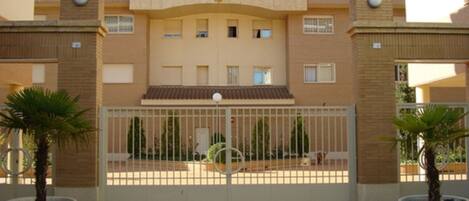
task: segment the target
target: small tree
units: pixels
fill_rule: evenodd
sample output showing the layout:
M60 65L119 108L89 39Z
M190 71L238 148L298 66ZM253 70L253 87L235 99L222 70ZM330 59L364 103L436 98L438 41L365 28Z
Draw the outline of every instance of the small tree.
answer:
M437 160L436 150L441 146L446 146L468 136L468 130L460 126L460 123L467 114L459 110L455 110L444 106L430 105L418 110L414 113L405 114L400 117L395 119L394 123L398 129L402 131L403 138L393 139L396 141L402 143L406 143L406 138L410 138L415 139L419 138L423 140L423 146L418 151L418 153L423 155L424 159L423 164L421 164L426 171L426 175L428 186L428 201L440 201L441 199L439 174L440 174L436 164Z
M127 150L130 155L134 158L139 158L144 151L146 147L146 141L145 132L143 128L143 121L138 117L133 117L130 122L129 129L127 137Z
M303 154L309 153L309 138L304 126L304 120L303 118L299 113L293 123L294 126L291 132L291 136L290 141L291 152L297 154L302 158Z
M212 137L210 139L210 145L213 145L218 143L222 143L226 141L226 140L222 133L217 133L219 132L215 133L214 133Z
M70 143L78 144L79 142L86 143L93 130L92 125L82 116L87 110L80 110L78 104L79 98L70 96L64 91L54 92L40 88L27 88L22 91L9 95L6 103L7 109L0 112L0 127L6 128L9 134L13 130L18 129L22 130L24 135L28 136L34 139L34 161L35 177L36 201L46 201L46 182L49 156L48 153L50 148L53 144L57 144L59 148Z
M251 151L253 152L254 156L255 159L264 160L268 158L269 151L270 131L267 117L263 117L265 118L260 118L257 122L252 132L251 147Z
M169 110L167 119L162 126L163 133L162 134L161 141L160 146L161 144L161 152L163 157L173 158L174 161L174 157L179 157L180 151L180 127L179 118L176 112L170 111Z

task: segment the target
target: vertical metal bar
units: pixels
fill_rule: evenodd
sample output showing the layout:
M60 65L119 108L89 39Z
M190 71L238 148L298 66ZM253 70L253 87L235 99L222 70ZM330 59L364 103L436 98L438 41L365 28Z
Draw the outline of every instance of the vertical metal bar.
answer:
M465 138L465 144L466 162L466 180L469 180L469 138ZM466 114L464 121L465 119L465 128L469 128L469 118ZM469 112L469 104L465 104L464 108L464 112L467 113Z
M99 144L99 156L100 160L99 168L100 166L99 185L99 194L100 200L105 200L105 193L107 181L107 137L108 133L107 118L107 110L105 107L101 107L100 116L100 123Z
M357 200L357 182L356 149L356 111L355 106L351 106L348 108L347 121L348 144L348 155L349 187L349 197L350 201L354 201Z
M226 178L227 184L229 187L232 183L232 166L231 168L232 162L231 164L232 143L231 116L231 110L230 108L226 108L225 111L225 118L226 142Z

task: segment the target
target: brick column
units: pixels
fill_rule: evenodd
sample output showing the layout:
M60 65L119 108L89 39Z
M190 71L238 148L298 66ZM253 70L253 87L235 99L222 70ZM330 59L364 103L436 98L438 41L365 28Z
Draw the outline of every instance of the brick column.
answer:
M394 66L394 52L393 35L389 36L382 34L373 34L359 33L352 36L355 79L355 97L357 110L357 165L358 201L393 201L397 200L399 195L398 176L398 169L397 152L394 148L393 144L382 140L380 136L395 136L396 132L393 125L393 120L396 106L395 99ZM392 0L384 0L381 6L377 8L372 8L368 6L367 0L350 0L351 19L356 23L367 24L375 23L379 24L393 21L393 9Z
M99 107L102 101L102 55L103 35L97 31L79 31L58 34L58 41L60 41L58 53L58 90L65 90L74 96L80 95L80 106L84 109L89 109L86 116L95 128L98 128ZM93 201L98 199L98 192L97 188L98 184L98 132L94 132L91 137L87 145L79 146L79 149L73 146L58 151L56 156L55 191L56 195L62 195L74 197L80 200L88 200ZM89 0L85 6L76 6L72 0L62 0L60 10L60 20L72 20L77 24L83 23L84 24L95 23L98 27L103 16L103 4L104 0ZM72 48L72 44L79 45Z

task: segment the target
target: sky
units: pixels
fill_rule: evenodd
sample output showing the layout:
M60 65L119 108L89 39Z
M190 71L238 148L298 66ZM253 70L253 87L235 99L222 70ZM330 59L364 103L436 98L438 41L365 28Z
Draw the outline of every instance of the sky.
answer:
M406 0L406 14L408 22L434 22L451 23L451 19L450 14L455 12L464 6L464 0Z

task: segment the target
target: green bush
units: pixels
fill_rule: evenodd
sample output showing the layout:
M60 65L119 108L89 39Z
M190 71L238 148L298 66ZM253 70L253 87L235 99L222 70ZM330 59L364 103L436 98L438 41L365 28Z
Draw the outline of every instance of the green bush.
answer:
M130 122L129 129L127 137L127 150L130 155L134 158L137 158L141 156L144 152L146 145L146 141L145 132L143 128L143 121L138 117L133 117Z
M178 114L172 111L168 112L168 117L167 119L162 126L162 130L163 132L161 138L161 155L175 158L173 157L178 157L182 151L181 149L180 151L180 123Z
M304 126L304 121L302 116L298 115L294 121L293 124L294 126L291 132L291 137L290 142L291 152L295 154L298 154L298 156L302 156L305 154L309 153L309 138Z
M226 142L226 140L223 134L221 133L214 133L211 138L210 141L210 145L213 145L219 143Z
M253 159L260 160L264 160L268 158L269 158L269 147L270 135L270 131L268 123L268 119L269 118L265 117L264 118L260 118L257 122L252 132L251 146L251 150L253 153Z
M215 154L222 149L225 148L225 143L217 143L213 145L208 149L207 158L208 162L215 162ZM219 155L216 160L217 163L225 163L226 161L226 151L222 151Z

